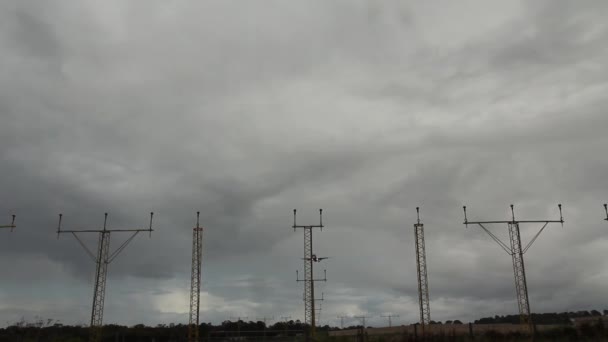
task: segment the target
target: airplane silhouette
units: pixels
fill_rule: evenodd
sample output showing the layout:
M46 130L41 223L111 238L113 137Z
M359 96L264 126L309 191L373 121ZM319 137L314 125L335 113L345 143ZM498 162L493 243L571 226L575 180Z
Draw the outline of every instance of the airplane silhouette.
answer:
M311 258L301 258L304 260L312 260L314 262L319 262L326 259L328 259L331 257L317 257L316 254L312 254Z

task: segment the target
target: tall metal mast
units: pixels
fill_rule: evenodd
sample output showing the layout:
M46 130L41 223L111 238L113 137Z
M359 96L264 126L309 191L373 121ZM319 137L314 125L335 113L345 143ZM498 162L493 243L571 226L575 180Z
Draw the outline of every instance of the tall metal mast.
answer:
M188 333L188 342L199 342L199 323L200 301L201 274L202 258L202 249L203 229L199 223L200 212L197 212L197 217L196 226L193 230L192 264L191 277L190 306Z
M419 303L421 331L424 335L426 327L431 323L430 310L430 305L428 283L427 266L425 250L424 227L420 220L419 207L416 207L417 215L417 223L414 224L415 232L416 255Z
M10 224L6 225L0 225L0 229L4 228L5 229L10 229L11 233L15 227L16 228L15 222L16 216L17 215L12 215L12 219Z
M127 246L135 237L140 232L149 232L151 237L153 212L150 212L149 229L107 229L107 223L108 213L104 213L104 223L102 229L80 230L62 230L61 227L63 214L59 214L59 221L57 231L57 238L62 233L68 233L72 234L96 264L96 270L92 309L90 325L90 336L89 341L94 342L98 342L102 340L102 327L107 271L108 266ZM77 233L98 233L99 235L97 251L96 255L88 248L78 236ZM115 250L111 253L109 252L110 236L111 232L127 232L133 234L126 240Z
M606 217L605 220L608 221L608 204L604 204L604 208L606 213Z
M305 323L309 325L310 329L308 336L309 341L315 340L316 321L315 316L315 304L314 283L318 281L327 281L326 275L326 271L324 271L324 279L313 279L313 263L321 261L326 258L319 258L313 253L312 236L312 232L313 228L319 228L320 230L324 227L322 221L322 209L319 209L320 220L318 225L296 225L296 209L293 210L294 218L293 229L302 228L304 232L304 279L299 279L298 271L296 271L298 282L304 282L304 292L305 314Z
M516 220L514 213L514 206L510 204L512 219L507 221L468 221L467 217L466 206L463 207L464 213L464 223L467 228L469 224L474 224L480 227L508 254L512 257L516 291L521 323L532 329L532 324L525 269L524 260L523 256L549 223L564 223L561 204L558 205L560 216L560 220ZM520 234L520 223L541 223L543 226L523 249ZM510 245L508 245L502 241L494 234L483 225L489 224L503 224L506 223L509 231Z

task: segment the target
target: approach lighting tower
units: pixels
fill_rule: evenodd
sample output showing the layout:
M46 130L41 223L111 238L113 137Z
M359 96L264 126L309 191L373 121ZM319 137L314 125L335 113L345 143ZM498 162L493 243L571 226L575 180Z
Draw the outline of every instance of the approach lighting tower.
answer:
M192 264L191 277L190 306L188 333L188 342L199 342L199 327L200 297L201 277L202 255L202 249L203 229L199 223L200 212L197 212L196 226L193 230Z
M243 321L244 320L249 319L249 317L244 317L239 316L235 317L230 317L230 320L232 320L236 319L237 327L237 335L239 340L240 338L240 330L241 324Z
M563 227L562 205L558 204L560 216L560 220L515 220L514 207L511 203L510 207L512 215L512 219L507 221L468 221L467 217L466 206L463 207L464 213L464 223L467 228L469 224L478 225L508 254L512 257L516 291L521 323L531 329L532 324L524 262L523 256L549 223L560 223ZM543 224L541 228L523 249L520 234L520 223L538 223ZM506 223L508 227L510 244L508 245L502 241L485 226L487 224L504 224Z
M6 225L0 225L0 229L4 228L5 229L10 229L11 233L15 227L16 228L15 222L16 216L17 215L12 215L12 219L10 224Z
M104 214L104 223L102 229L79 230L62 230L61 227L63 214L59 214L59 222L57 230L57 238L62 233L68 233L72 234L96 264L96 270L92 309L90 325L90 342L97 342L102 341L102 328L105 292L108 265L115 259L140 232L149 232L151 237L153 212L150 212L149 229L107 229L108 212ZM78 236L78 233L97 233L99 236L96 256ZM123 242L117 249L110 253L109 249L111 232L118 233L132 233L130 237Z
M319 301L319 305L315 308L316 312L315 319L316 317L316 326L322 325L320 324L321 320L322 306L324 299L324 295L323 292L320 299L315 299L315 301Z
M392 327L392 318L398 318L401 316L397 315L392 315L388 314L390 315L384 315L380 317L384 318L388 318L389 327Z
M421 331L424 335L426 327L431 323L430 310L430 305L428 283L427 266L425 250L424 227L420 220L419 207L416 207L417 215L417 223L414 224L415 232L416 255L419 303Z
M293 229L301 228L304 232L304 279L299 279L298 272L296 270L297 282L304 281L305 323L309 325L310 329L308 336L308 341L314 341L315 339L316 322L315 315L315 304L314 283L318 281L327 281L326 275L326 271L324 271L324 279L317 279L313 278L313 264L327 258L319 258L313 253L312 236L312 230L315 228L323 229L322 216L322 209L319 209L320 220L318 225L296 225L296 209L293 210L294 218Z

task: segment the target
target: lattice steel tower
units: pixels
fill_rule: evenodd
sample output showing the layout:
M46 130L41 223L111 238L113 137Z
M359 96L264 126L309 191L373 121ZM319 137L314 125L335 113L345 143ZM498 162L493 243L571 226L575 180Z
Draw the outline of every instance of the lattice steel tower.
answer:
M298 271L296 271L298 282L304 282L304 293L305 315L305 323L309 325L310 329L308 337L311 341L315 339L316 322L315 315L315 304L314 283L318 281L327 281L326 276L326 271L324 271L324 279L313 279L313 264L327 258L318 258L313 252L312 230L319 227L320 231L324 227L322 221L322 209L319 209L320 220L318 225L296 225L296 209L294 209L294 221L293 226L294 231L298 228L302 228L304 231L304 279L299 279Z
M197 212L197 217L196 226L193 230L192 264L191 277L190 306L188 333L188 342L199 342L199 327L200 297L201 277L202 253L203 227L200 227L199 220L200 212Z
M427 266L425 250L424 227L420 220L419 207L416 207L417 215L417 223L414 224L415 232L416 257L417 267L418 291L419 299L420 321L422 332L424 335L426 327L431 323L430 312L430 305L428 283Z
M0 225L0 229L10 229L11 233L16 227L15 223L16 215L12 215L12 219L10 224L6 225Z
M107 271L108 266L127 246L135 237L140 232L149 232L151 237L153 213L150 213L149 229L107 229L107 224L108 214L104 213L104 223L102 229L80 230L62 230L61 227L63 214L59 214L59 222L57 230L57 238L62 233L71 233L96 264L96 270L92 309L90 325L90 336L89 341L94 342L98 342L102 340L102 328L104 305ZM77 233L98 233L99 236L96 256L78 236ZM109 248L110 242L111 232L128 232L133 234L119 246L116 250L111 253Z
M538 237L549 223L564 223L561 204L558 205L560 216L560 220L515 220L514 207L511 203L510 207L512 215L512 219L508 221L468 221L467 217L466 206L463 207L464 213L464 224L468 227L469 223L478 225L508 254L512 257L514 275L516 292L521 324L528 326L531 330L532 326L531 316L524 261L524 255ZM541 223L545 224L541 228L525 247L522 248L522 244L520 234L520 223ZM506 223L508 227L510 244L508 245L502 241L494 234L483 225L488 224L503 224Z
M606 213L606 217L605 220L608 221L608 204L604 204L604 208Z

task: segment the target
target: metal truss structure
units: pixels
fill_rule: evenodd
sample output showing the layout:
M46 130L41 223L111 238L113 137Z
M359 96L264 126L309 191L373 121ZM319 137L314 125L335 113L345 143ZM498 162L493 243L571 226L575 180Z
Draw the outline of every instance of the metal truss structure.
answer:
M606 218L604 220L608 221L608 204L604 204L605 214L606 212Z
M197 212L196 226L193 230L192 262L190 300L188 334L188 342L199 342L199 323L200 301L201 274L202 258L203 229L199 223L200 212Z
M326 275L326 271L324 271L324 279L315 279L313 276L313 266L315 262L319 262L326 258L318 258L313 252L312 230L319 227L320 231L324 227L322 221L322 209L319 209L320 220L318 225L296 225L296 209L294 209L294 220L292 228L295 230L300 227L304 232L304 279L300 279L296 270L297 282L304 282L304 293L305 315L305 323L309 325L310 329L308 336L309 341L315 341L316 319L314 283L318 281L327 281Z
M319 302L319 305L315 308L316 312L315 319L316 317L316 326L320 326L321 324L321 320L322 306L324 299L324 295L322 292L322 295L320 299L315 298L317 299L314 300Z
M384 318L388 318L388 321L389 327L392 327L392 318L398 318L401 316L397 315L389 315L391 314L382 316L380 317Z
M468 221L467 217L466 206L463 207L465 220L464 221L465 226L472 224L477 225L483 229L504 251L512 257L513 268L517 298L521 324L528 326L531 330L532 326L531 314L528 293L524 260L524 255L534 242L539 236L549 223L564 223L561 204L558 205L560 216L560 220L516 220L514 213L514 206L510 205L512 217L510 221ZM522 248L520 232L520 223L537 223L544 224L526 246ZM484 226L490 224L504 224L506 223L508 227L510 244L508 245L502 241Z
M58 239L61 233L67 233L72 234L96 264L96 269L92 309L90 325L90 336L89 341L94 342L102 341L102 329L104 305L108 266L127 246L140 232L149 232L151 237L153 213L150 213L149 229L107 229L107 224L108 214L104 213L104 223L102 229L80 230L62 230L61 227L63 214L59 214L59 222L57 230ZM96 256L78 236L78 233L97 233L99 236ZM111 254L109 249L111 234L112 232L117 233L132 233L130 237L126 240L115 250Z
M10 229L11 233L16 227L15 223L16 215L12 215L12 219L10 224L4 225L0 225L0 229Z
M416 257L417 267L418 292L419 298L420 322L422 333L425 334L425 328L431 323L429 294L426 255L425 250L424 227L420 220L419 207L416 207L417 215L417 223L414 224L415 232Z

